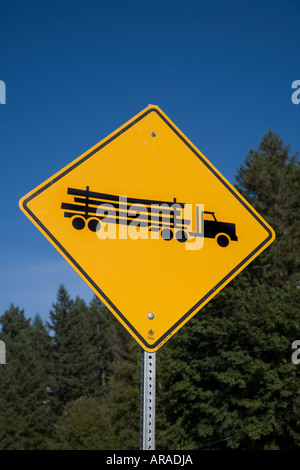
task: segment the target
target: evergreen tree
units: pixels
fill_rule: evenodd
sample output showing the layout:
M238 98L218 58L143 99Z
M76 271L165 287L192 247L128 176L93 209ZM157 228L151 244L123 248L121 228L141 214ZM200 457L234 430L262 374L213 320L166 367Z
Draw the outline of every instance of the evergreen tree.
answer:
M140 415L140 389L141 349L134 339L129 336L126 346L124 345L127 355L126 360L118 362L109 378L107 390L101 401L102 407L102 411L105 415L110 439L110 449L117 450L135 450L139 449Z
M109 410L102 405L99 398L82 396L76 400L68 403L65 408L62 415L59 417L55 426L56 431L55 436L55 440L52 444L52 449L59 450L109 450L114 448L115 438L111 428L109 414Z
M48 327L52 332L52 346L52 378L50 394L50 405L52 410L56 415L60 414L68 399L68 388L66 384L66 378L69 371L69 365L65 358L65 354L68 350L68 329L69 325L68 320L68 315L73 304L66 289L61 285L58 290L57 297L57 302L53 306L53 310L50 311L50 317L51 323L48 323Z
M89 340L89 344L94 346L93 364L98 364L98 372L100 383L102 387L106 386L110 375L114 372L116 367L124 362L128 356L127 346L130 340L130 336L126 330L101 301L94 295L89 307L89 329L90 335Z
M70 299L69 295L64 286L60 286L58 291L56 304L53 305L53 309L50 313L50 318L52 322L49 326L54 333L52 340L53 344L53 368L52 372L53 378L51 386L50 405L55 414L60 415L64 407L67 403L76 399L85 393L86 381L86 351L87 337L86 318L88 314L88 308L84 301L78 297L74 301Z
M252 274L266 276L266 268L270 271L268 282L273 285L279 285L280 282L284 282L292 276L299 279L300 254L300 168L298 154L290 156L290 146L285 144L279 135L270 130L263 137L257 150L250 149L244 163L237 171L237 188L263 217L269 222L276 232L276 240L255 262L253 271L247 272Z
M0 338L6 340L7 362L0 370L0 448L4 450L45 449L47 444L47 440L51 432L51 418L47 404L49 379L46 354L49 349L49 338L46 330L38 316L32 325L30 319L25 318L23 310L12 305L1 317L0 322L2 326ZM41 351L46 352L41 357Z
M58 417L55 427L55 433L50 446L54 449L109 449L128 448L129 442L134 442L137 449L139 444L138 435L134 437L131 413L134 407L137 415L135 422L136 429L139 430L139 387L132 383L138 376L140 366L135 370L132 366L132 349L135 345L127 332L101 302L97 297L93 298L88 308L78 297L72 304L65 299L70 300L64 288L60 287L58 297L64 299L64 305L70 305L68 310L61 308L61 302L55 305L55 309L69 319L64 323L69 325L67 329L61 329L67 337L66 343L59 338L60 333L57 329L53 338L54 345L60 344L58 355L60 365L64 362L64 367L55 376L55 385L52 390L52 402L64 392L65 401L58 411ZM137 394L134 406L129 405ZM75 346L80 343L82 345L76 351ZM56 321L56 315L52 313L52 318Z
M300 313L299 308L300 293L298 289L291 289L288 284L285 289L273 289L263 286L256 290L256 296L238 304L223 303L223 312L215 306L215 310L211 307L191 320L165 347L163 352L165 364L163 388L160 394L165 410L167 427L158 434L164 448L180 449L223 448L228 447L246 449L295 448L299 443L300 438L298 417L299 407L299 371L291 361L291 345L299 330Z
M270 131L265 134L257 151L251 150L238 172L238 188L249 201L276 231L276 241L220 293L159 351L165 364L164 371L165 377L160 379L162 384L161 405L165 410L163 421L165 428L158 431L158 436L165 448L224 448L229 447L246 449L295 448L299 445L299 371L290 358L292 340L298 338L300 321L298 280L299 276L299 208L300 200L299 181L299 162L296 156L289 156L289 149L278 135Z

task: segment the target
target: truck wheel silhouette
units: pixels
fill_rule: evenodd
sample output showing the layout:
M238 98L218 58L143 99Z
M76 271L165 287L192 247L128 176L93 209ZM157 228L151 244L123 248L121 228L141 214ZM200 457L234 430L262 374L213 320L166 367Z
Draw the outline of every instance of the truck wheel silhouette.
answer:
M91 219L90 221L89 219L88 226L89 230L93 232L99 231L101 227L100 221L97 219Z
M227 235L223 234L218 234L216 239L219 246L222 247L227 247L229 244L230 239L229 238Z
M85 220L81 217L75 217L72 221L72 223L73 227L77 230L82 230L85 226Z
M165 228L161 230L161 236L164 240L168 241L172 240L173 236L173 231L169 229Z
M178 241L182 243L186 242L188 238L188 237L185 231L181 230L180 230L178 231L177 231L175 236L177 240Z

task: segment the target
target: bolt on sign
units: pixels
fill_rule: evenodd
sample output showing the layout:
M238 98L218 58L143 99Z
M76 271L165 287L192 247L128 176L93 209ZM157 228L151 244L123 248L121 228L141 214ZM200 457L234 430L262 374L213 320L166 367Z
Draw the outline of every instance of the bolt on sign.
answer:
M275 233L267 223L157 106L149 106L103 140L22 198L19 207L62 255L145 350L149 352L157 350L275 239Z

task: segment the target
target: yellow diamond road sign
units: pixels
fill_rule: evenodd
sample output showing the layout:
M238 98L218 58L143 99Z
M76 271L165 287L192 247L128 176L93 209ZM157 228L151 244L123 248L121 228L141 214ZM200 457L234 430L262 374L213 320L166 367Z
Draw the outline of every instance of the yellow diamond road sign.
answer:
M70 264L146 351L156 351L180 328L275 239L274 231L237 191L183 134L158 107L150 105L124 125L21 199L20 208Z

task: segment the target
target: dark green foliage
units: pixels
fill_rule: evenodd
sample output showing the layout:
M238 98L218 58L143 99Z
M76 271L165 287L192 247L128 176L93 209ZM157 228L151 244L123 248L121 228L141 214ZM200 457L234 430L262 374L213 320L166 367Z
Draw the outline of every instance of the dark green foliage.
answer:
M48 376L47 371L49 356L50 340L40 319L36 317L32 325L24 316L24 312L11 305L10 309L5 312L0 319L2 326L1 339L6 340L7 365L0 367L0 449L40 449L45 448L45 436L51 432L51 415L47 401L47 383Z
M69 402L65 407L63 413L58 419L55 428L55 439L52 444L52 448L58 450L108 450L114 448L115 435L111 427L111 417L108 409L103 406L99 398L82 396L76 400Z
M122 450L139 449L140 404L140 367L141 349L133 339L130 339L129 343L126 348L128 353L128 359L118 364L110 378L107 392L102 400L103 406L107 411L108 421L108 427L113 437L111 440L111 449L116 450Z
M276 241L196 316L164 347L167 375L165 388L162 395L166 411L166 422L171 424L172 448L236 448L247 449L296 448L299 444L299 371L291 361L291 345L293 340L300 337L299 280L300 229L299 225L300 183L299 161L296 156L290 157L288 148L277 134L269 130L263 138L258 151L251 150L243 165L238 171L238 189L273 227L277 236ZM170 431L166 429L161 434L163 445L169 447Z
M124 327L120 324L95 295L89 306L89 338L87 338L89 348L93 347L93 357L92 362L97 365L99 380L99 384L104 388L107 384L110 376L120 364L122 364L128 357L128 353L127 346L131 339Z
M284 144L280 136L271 130L264 135L257 151L251 149L245 160L244 164L238 169L237 178L237 188L263 217L269 222L276 232L276 240L266 252L258 259L258 266L264 266L264 271L269 268L269 277L268 282L274 285L284 281L297 272L299 272L300 264L300 171L298 155L289 156L289 146ZM253 266L257 265L257 260Z
M64 406L71 400L77 398L76 393L77 393L76 378L74 383L73 379L74 377L73 368L76 367L79 372L80 366L77 361L81 362L78 340L81 333L81 329L76 331L77 318L74 326L74 314L72 319L71 310L73 303L63 285L59 287L57 298L57 302L53 306L53 310L50 311L50 318L52 323L48 325L55 335L53 337L52 376L49 399L51 408L55 414L60 414Z
M270 130L263 137L258 149L250 151L237 173L237 188L276 231L276 241L243 271L157 352L156 444L158 449L298 449L300 445L300 366L291 362L292 342L300 337L300 169L297 155L290 156L289 148L277 134ZM72 450L107 449L138 449L140 413L140 348L123 327L95 296L88 306L81 298L71 299L65 287L61 285L46 327L38 316L32 320L25 318L23 311L12 305L0 318L0 338L6 341L7 365L0 367L0 449L68 449Z
M221 313L218 308L209 310L191 320L166 346L165 352L169 366L167 370L167 386L163 392L165 406L168 410L167 421L172 424L173 442L177 448L221 448L228 447L247 449L254 449L295 447L300 435L294 440L292 436L297 429L297 418L299 399L299 371L291 361L291 344L299 332L300 316L299 308L300 292L296 289L276 290L267 294L263 287L254 302L250 300L242 305L229 304L227 312ZM168 445L168 433L162 433L164 446ZM182 353L179 358L178 349Z

